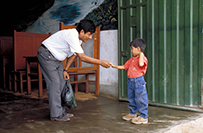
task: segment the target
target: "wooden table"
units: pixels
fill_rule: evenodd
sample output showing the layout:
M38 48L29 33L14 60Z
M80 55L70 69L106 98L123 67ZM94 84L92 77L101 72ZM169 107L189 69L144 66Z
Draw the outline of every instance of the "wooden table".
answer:
M38 96L41 97L43 96L43 87L42 78L42 74L39 63L38 64L38 60L37 56L23 56L26 60L26 65L27 81L27 88L28 94L31 94L31 78L30 76L34 73L31 73L30 67L31 65L29 64L33 63L37 63L37 70L38 80L37 78L39 85L38 83L39 87Z

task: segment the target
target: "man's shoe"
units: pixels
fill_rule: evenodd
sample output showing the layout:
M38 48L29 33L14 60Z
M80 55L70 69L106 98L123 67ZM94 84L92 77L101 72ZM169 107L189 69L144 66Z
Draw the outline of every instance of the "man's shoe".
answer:
M146 118L146 119L139 116L139 117L132 119L132 123L137 124L147 124L148 122L148 118Z
M65 111L64 116L70 118L74 116L74 114L68 113L66 113Z
M54 117L50 118L50 120L55 121L66 122L70 120L70 118L64 116L62 117Z
M125 120L128 121L132 119L137 118L137 114L133 115L134 114L127 114L127 115L122 117L124 121Z

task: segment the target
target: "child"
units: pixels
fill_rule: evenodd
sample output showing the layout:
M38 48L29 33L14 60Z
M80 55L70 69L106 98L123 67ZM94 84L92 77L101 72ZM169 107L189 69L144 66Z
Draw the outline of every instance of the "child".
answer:
M128 101L131 103L127 106L130 108L130 113L125 116L123 116L123 119L129 121L127 120L132 120L132 123L137 124L144 124L148 123L148 99L145 82L143 75L145 75L147 69L147 65L148 61L143 52L144 52L146 45L143 39L137 38L130 43L131 51L133 57L132 57L122 66L112 65L113 68L122 69L128 70L127 74L128 78L127 86L128 92ZM138 118L137 115L137 109L140 114L140 115Z

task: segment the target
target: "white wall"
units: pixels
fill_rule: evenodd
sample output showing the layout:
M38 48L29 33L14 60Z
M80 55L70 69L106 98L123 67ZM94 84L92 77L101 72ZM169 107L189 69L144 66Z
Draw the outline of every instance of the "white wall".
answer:
M118 31L116 30L108 30L104 31L101 31L100 36L100 59L102 60L106 60L114 64L118 65ZM100 66L100 92L101 94L105 94L118 98L118 70L114 68L111 68L111 67L107 69Z

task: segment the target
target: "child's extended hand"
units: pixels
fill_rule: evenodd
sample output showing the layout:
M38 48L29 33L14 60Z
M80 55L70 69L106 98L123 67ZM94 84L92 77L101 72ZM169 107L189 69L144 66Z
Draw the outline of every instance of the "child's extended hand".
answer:
M121 66L115 65L111 63L111 67L114 68L120 69L124 69L124 66Z
M111 67L113 68L117 68L115 67L117 66L111 63Z

